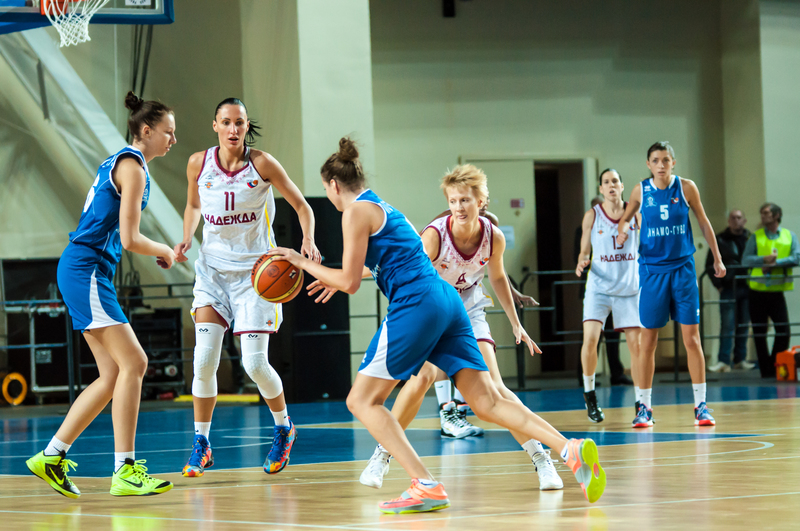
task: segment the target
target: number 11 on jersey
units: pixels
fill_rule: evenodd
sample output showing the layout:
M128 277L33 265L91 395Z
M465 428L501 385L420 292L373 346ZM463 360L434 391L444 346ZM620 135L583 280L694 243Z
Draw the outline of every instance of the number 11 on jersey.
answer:
M234 201L234 192L226 192L228 191L224 192L225 196L225 210L227 211L231 210L235 210Z

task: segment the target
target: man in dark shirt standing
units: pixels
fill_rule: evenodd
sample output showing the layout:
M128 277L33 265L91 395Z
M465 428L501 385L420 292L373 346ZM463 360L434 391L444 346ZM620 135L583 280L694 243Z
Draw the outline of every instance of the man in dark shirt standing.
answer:
M743 278L734 282L735 275L743 275L746 271L740 268L744 251L751 234L745 227L746 218L742 210L734 209L728 215L728 228L716 236L723 262L727 269L726 277L717 279L714 275L713 255L709 252L706 262L706 270L712 283L719 291L721 300L720 307L721 328L720 333L720 345L717 363L708 367L709 372L729 372L731 368L731 353L733 349L733 369L754 369L755 364L746 361L748 333L748 325L750 321L748 302L748 284Z

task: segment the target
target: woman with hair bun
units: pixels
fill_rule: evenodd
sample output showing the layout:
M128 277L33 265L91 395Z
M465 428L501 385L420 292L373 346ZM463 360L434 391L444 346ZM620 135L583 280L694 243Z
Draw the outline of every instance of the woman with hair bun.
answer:
M82 331L96 361L99 375L76 399L59 429L45 449L27 461L28 468L60 494L77 499L81 493L68 476L69 469L78 466L65 456L76 439L112 399L115 457L110 494L117 496L153 495L169 491L173 486L171 482L159 480L148 475L144 460L135 460L134 444L143 378L147 368L147 358L117 300L112 279L123 248L138 254L155 257L159 266L168 270L175 262L175 254L170 246L152 241L140 232L141 213L147 205L150 188L149 162L156 157L164 156L175 142L175 119L171 108L158 101L145 101L129 91L124 104L131 111L127 124L134 141L103 162L86 199L77 229L69 235L69 242L58 264L58 285L72 320L74 329Z
M330 156L320 170L327 197L342 213L343 247L342 270L325 267L289 249L278 248L269 252L275 259L285 259L318 279L309 286L309 294L321 292L316 301L325 301L337 289L353 295L360 287L362 276L371 272L379 288L389 300L390 309L367 350L347 399L348 407L386 451L393 456L412 478L411 487L398 498L381 503L378 508L385 513L427 512L449 507L450 502L442 484L434 479L411 446L401 426L383 403L400 380L408 380L428 361L446 372L452 378L478 417L542 442L558 452L573 472L589 502L596 502L605 490L606 476L599 464L596 444L590 439L568 440L549 424L520 403L503 397L491 379L463 303L457 291L438 274L424 248L422 239L404 215L392 207L365 186L364 174L355 144L347 137L340 139L338 152Z
M290 452L296 437L296 431L288 415L281 379L267 359L269 334L277 332L282 320L281 304L270 303L260 297L252 287L250 272L253 265L261 255L276 245L271 225L275 214L273 186L296 211L304 235L301 252L317 263L322 259L314 241L315 221L313 211L278 161L268 153L252 148L259 128L248 116L244 103L236 98L228 98L219 103L215 111L213 127L218 136L219 146L192 154L187 167L188 190L184 221L184 240L175 247L178 263L187 260L184 253L189 249L200 218L204 217L203 238L198 259L195 263L196 278L192 311L195 322L196 344L194 351L192 392L193 396L195 437L190 457L182 472L185 477L200 477L214 462L209 438L211 423L217 395L217 373L225 331L233 325L233 332L241 338L242 364L269 406L275 423L272 446L263 465L267 474L279 473L288 463Z

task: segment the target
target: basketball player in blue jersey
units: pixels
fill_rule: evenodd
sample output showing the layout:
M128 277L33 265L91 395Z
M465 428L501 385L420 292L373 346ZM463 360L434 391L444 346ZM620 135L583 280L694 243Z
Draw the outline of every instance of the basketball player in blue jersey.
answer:
M385 401L399 380L409 380L428 360L451 376L478 417L538 440L559 452L576 477L589 501L596 502L605 490L606 476L599 464L596 444L590 439L568 440L550 425L521 404L502 397L492 381L478 346L467 314L458 292L437 274L423 247L421 238L405 216L365 187L365 178L356 147L349 138L342 138L337 153L330 156L320 170L327 196L338 210L342 211L343 246L342 269L331 269L315 262L290 249L278 248L268 253L277 259L285 259L317 278L309 287L309 295L322 291L316 300L324 302L337 289L353 295L360 286L362 278L371 272L379 288L389 300L390 309L367 350L347 400L348 408L366 427L372 436L390 453L412 478L411 487L399 497L380 504L380 510L387 513L427 512L445 508L451 505L442 484L434 479L410 444L400 424L384 406ZM529 348L534 349L530 338L526 338Z
M171 109L158 101L144 101L129 91L124 104L131 112L127 123L134 142L104 161L89 192L76 230L69 235L70 242L64 251L58 265L58 286L73 322L74 329L82 331L96 361L100 376L81 392L55 435L45 449L27 461L27 467L59 493L70 498L79 498L80 492L68 477L69 469L78 466L65 456L76 439L113 398L112 417L114 432L115 459L110 494L117 496L128 496L160 494L171 489L173 484L149 476L143 460L135 460L134 444L143 378L147 368L147 358L119 305L113 283L116 265L120 260L122 248L146 256L154 256L161 267L167 269L173 265L175 254L169 246L152 241L139 232L141 214L148 202L150 187L148 164L153 158L164 156L175 142L175 120Z
M704 211L698 189L694 182L674 175L672 171L676 162L673 147L667 142L656 142L647 151L647 164L652 176L635 187L619 226L618 244L623 246L629 235L630 222L637 212L641 213L639 260L640 289L639 294L639 314L643 329L641 335L639 381L640 392L638 413L632 424L634 428L653 427L652 398L651 394L659 329L666 325L670 317L680 323L694 392L694 425L699 426L714 426L715 422L706 405L705 362L699 335L699 296L693 255L695 251L689 215L690 208L694 213L714 259L715 277L723 278L726 270L719 252L714 231Z

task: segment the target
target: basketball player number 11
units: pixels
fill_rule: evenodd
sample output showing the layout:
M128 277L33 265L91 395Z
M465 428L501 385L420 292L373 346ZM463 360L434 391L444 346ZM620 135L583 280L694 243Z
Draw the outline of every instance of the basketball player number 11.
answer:
M234 192L226 192L228 191L224 192L225 196L225 209L226 211L235 209L234 202ZM229 200L230 202L230 209L229 206Z

